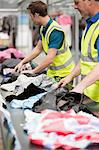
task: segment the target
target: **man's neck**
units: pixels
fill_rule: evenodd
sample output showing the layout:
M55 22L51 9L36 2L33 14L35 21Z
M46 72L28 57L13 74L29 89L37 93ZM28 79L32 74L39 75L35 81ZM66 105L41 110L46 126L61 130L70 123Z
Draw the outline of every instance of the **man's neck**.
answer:
M41 25L46 26L50 19L50 18L47 14L47 16L41 18Z

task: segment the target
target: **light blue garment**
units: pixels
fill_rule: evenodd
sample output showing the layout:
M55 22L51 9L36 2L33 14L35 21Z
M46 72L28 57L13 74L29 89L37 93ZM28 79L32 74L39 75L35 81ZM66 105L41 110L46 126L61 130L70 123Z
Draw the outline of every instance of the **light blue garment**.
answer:
M21 100L13 99L10 103L10 107L15 108L25 108L23 109L27 108L31 108L30 109L33 107L34 103L35 103L41 99L42 97L42 96L46 95L47 92L43 92L45 93L37 94L36 96L32 96L27 99L23 100Z

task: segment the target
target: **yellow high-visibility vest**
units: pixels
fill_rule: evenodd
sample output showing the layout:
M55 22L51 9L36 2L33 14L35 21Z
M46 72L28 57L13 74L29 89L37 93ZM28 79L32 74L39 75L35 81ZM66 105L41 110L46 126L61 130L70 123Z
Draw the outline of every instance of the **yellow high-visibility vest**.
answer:
M62 45L60 49L57 49L57 53L53 61L48 68L47 73L48 76L52 77L56 76L63 77L67 76L72 71L74 67L74 62L72 56L72 55L68 46L67 44L66 46L65 38L67 37L65 37ZM64 31L63 30L59 24L55 21L53 21L48 28L46 32L45 36L43 36L42 31L42 26L40 32L42 37L42 41L43 49L47 55L48 51L49 48L48 47L50 34L52 33L54 29L59 30L57 31L62 31L64 34L65 35Z
M82 37L81 48L81 58L80 60L81 64L81 73L84 77L85 76L95 67L98 62L98 51L99 50L95 49L95 44L96 40L99 35L99 20L97 21L91 25L86 34L85 36L86 28L85 30ZM99 81L96 81L96 82L84 90L84 94L90 98L91 99L97 102L99 102ZM98 69L97 71L99 71Z

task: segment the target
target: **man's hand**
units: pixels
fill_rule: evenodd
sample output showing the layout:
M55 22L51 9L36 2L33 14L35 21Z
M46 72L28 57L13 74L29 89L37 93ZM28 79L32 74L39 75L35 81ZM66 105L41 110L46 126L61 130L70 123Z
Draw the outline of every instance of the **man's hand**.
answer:
M72 81L72 77L73 76L69 75L68 76L60 80L58 84L58 87L63 87L71 81Z
M79 93L83 94L84 90L84 88L80 86L81 87L77 86L70 91L72 92Z
M21 62L17 64L13 70L13 72L20 72L22 69L23 63Z

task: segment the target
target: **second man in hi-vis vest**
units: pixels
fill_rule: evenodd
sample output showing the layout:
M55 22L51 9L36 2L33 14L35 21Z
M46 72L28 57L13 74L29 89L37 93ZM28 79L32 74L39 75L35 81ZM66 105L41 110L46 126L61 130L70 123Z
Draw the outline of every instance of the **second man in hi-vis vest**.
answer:
M22 73L30 73L32 74L41 72L43 69L48 68L47 73L48 76L51 77L64 77L68 75L73 70L74 66L74 62L69 48L67 43L66 42L66 37L64 32L60 25L55 21L48 16L47 9L47 5L41 1L34 1L36 2L32 2L28 7L28 10L31 17L33 21L33 23L41 26L40 33L40 38L36 46L33 50L31 54L30 54L26 57L15 67L15 71L18 70L18 71L21 70L22 66L26 63L37 57L42 51L43 50L46 54L45 58L44 59L36 68L29 72L30 71L25 71Z
M97 107L98 111L99 111L99 0L74 0L75 5L74 5L76 10L77 8L80 13L81 13L82 17L87 17L86 22L86 27L83 33L81 43L81 54L80 61L78 64L71 73L70 75L63 79L59 82L59 86L63 86L65 85L72 80L74 80L72 79L80 74L81 74L83 78L82 81L70 92L83 93L88 97L85 98L90 98L88 99L93 100L93 105ZM87 99L86 100L87 102Z

